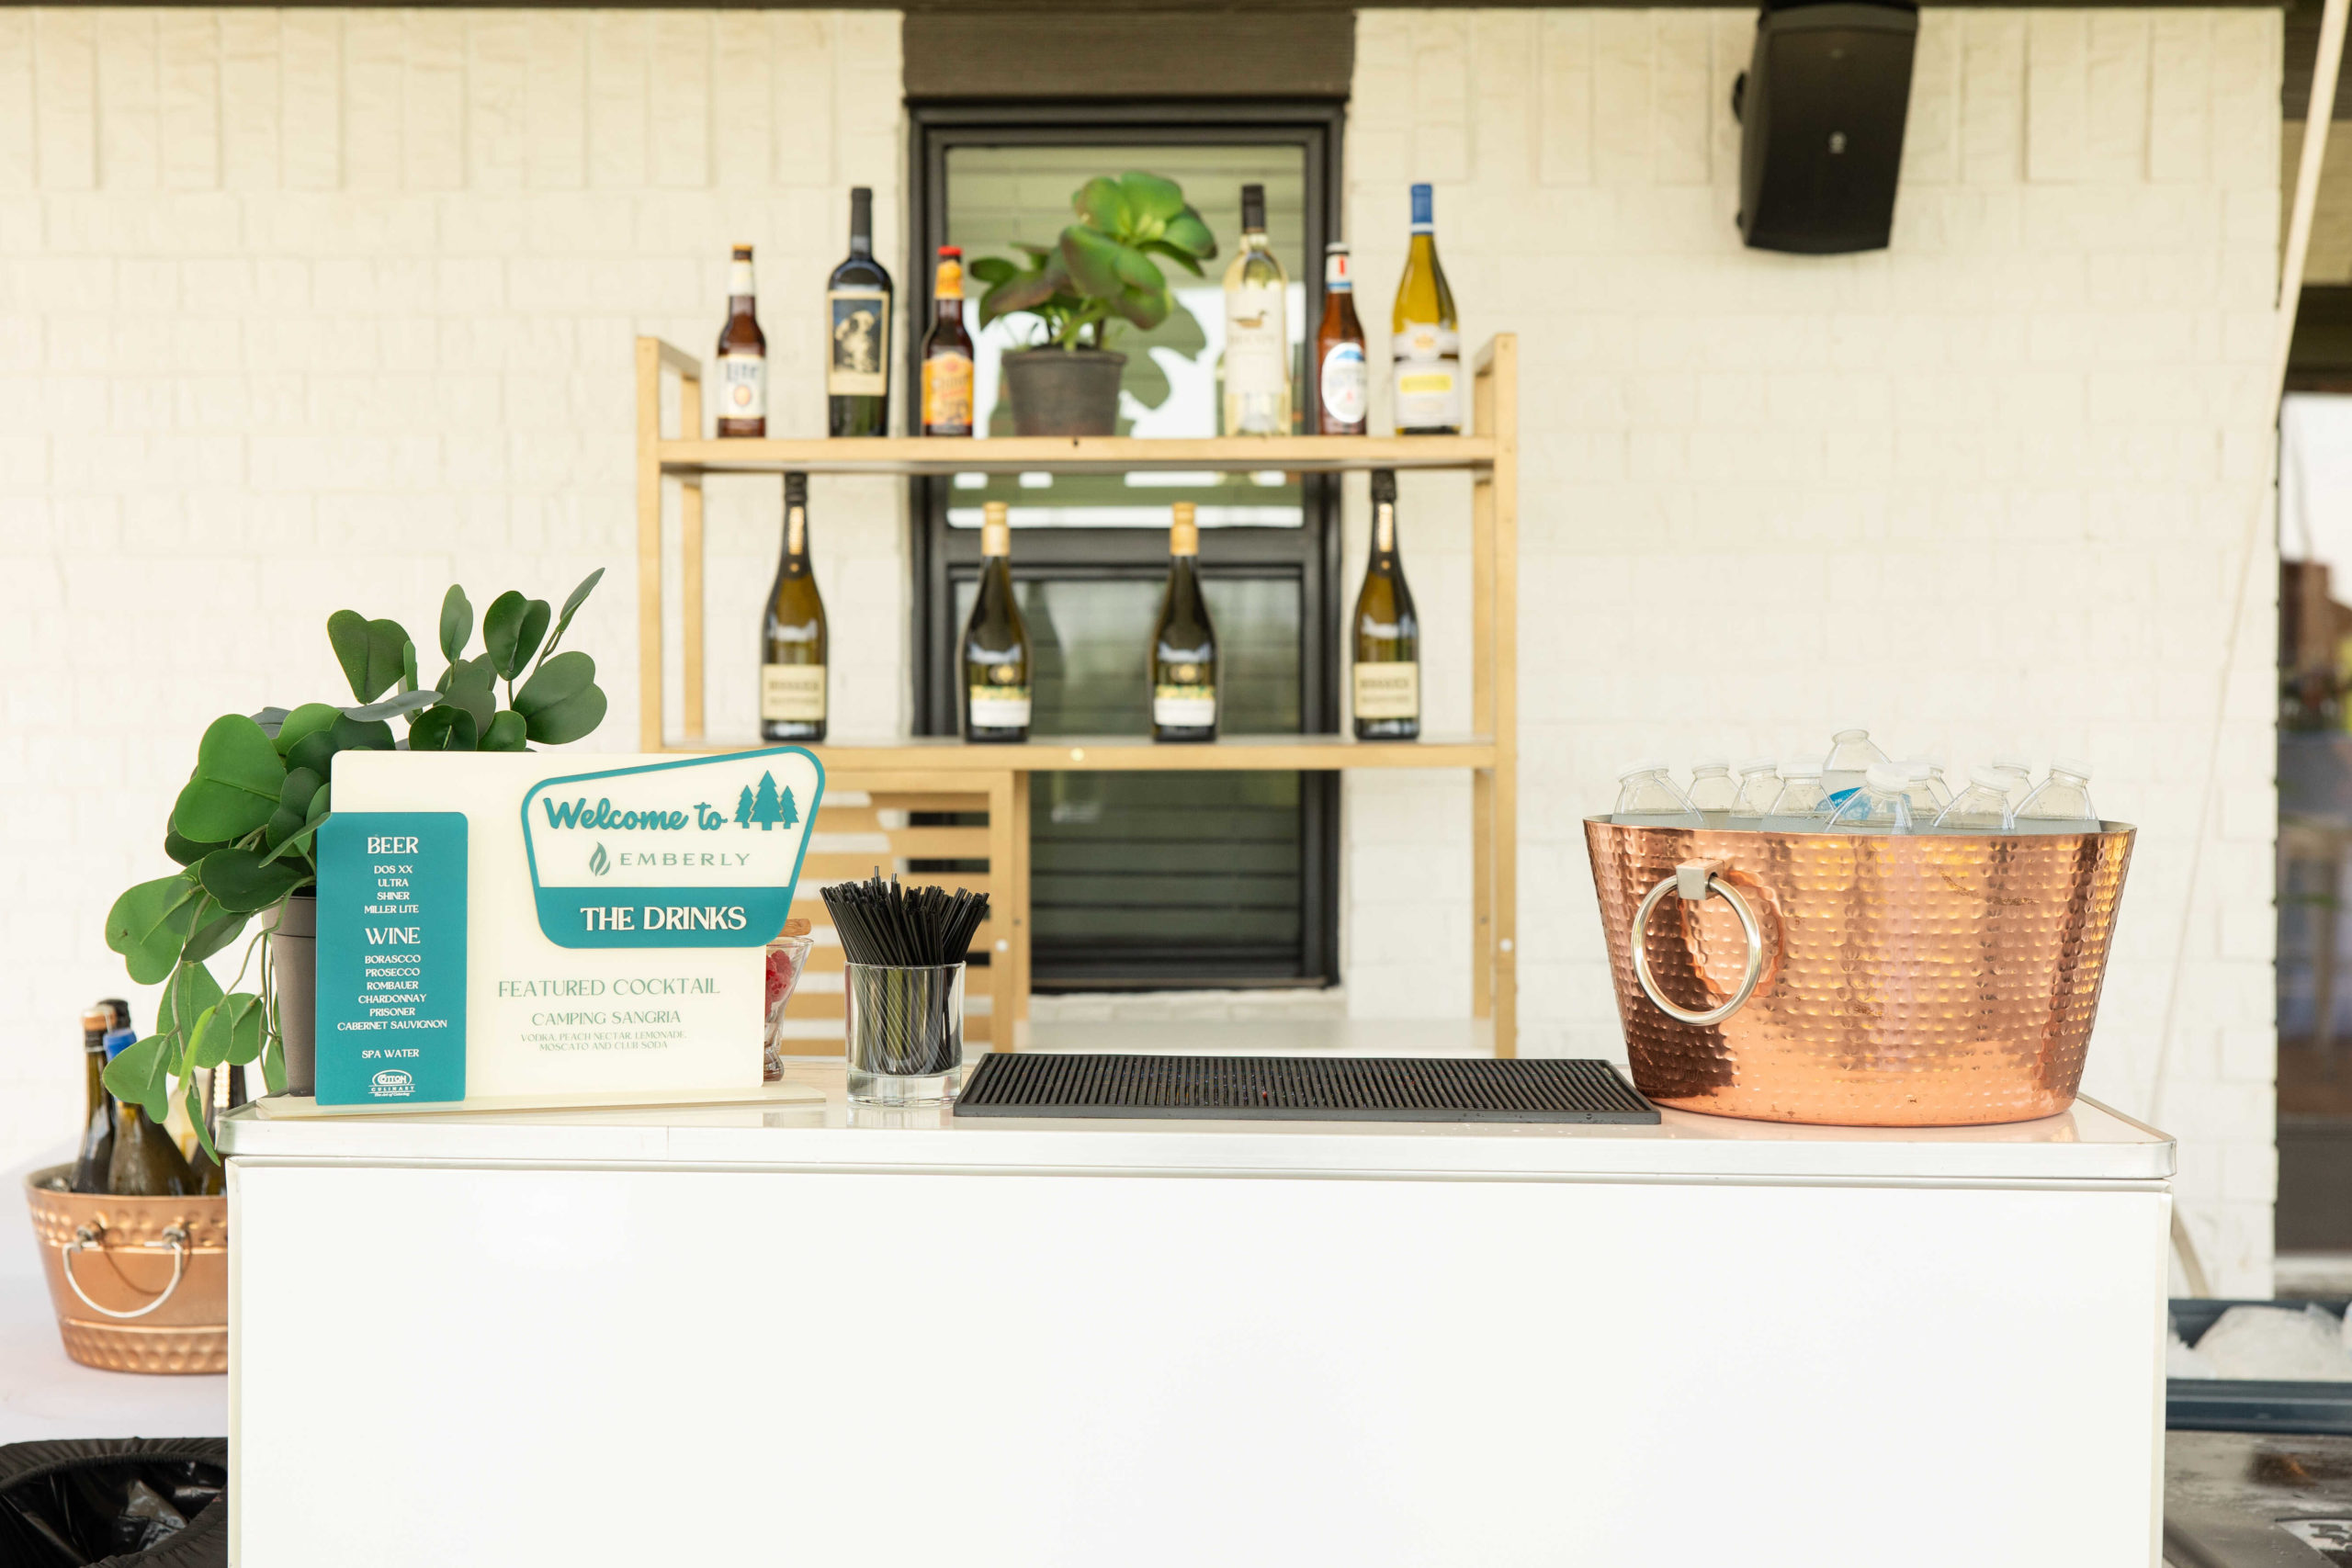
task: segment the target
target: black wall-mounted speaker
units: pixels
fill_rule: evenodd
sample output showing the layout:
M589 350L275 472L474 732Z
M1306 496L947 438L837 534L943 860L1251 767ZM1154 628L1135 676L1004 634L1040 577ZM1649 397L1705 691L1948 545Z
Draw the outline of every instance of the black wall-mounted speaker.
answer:
M1749 247L1803 254L1838 254L1884 248L1888 243L1897 185L1917 21L1915 6L1826 0L1823 3L1767 6L1759 19L1750 66L1734 86L1733 107L1743 127L1739 230Z

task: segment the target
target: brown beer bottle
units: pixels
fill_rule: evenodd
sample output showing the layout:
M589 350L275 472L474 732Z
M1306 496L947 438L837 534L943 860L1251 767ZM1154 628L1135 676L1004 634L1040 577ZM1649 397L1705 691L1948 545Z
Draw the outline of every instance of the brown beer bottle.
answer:
M935 318L924 343L922 378L921 434L927 436L971 436L974 433L974 347L963 320L963 273L960 247L940 246L933 292Z
M109 1010L101 1003L85 1011L83 1021L85 1065L85 1130L74 1168L72 1190L76 1193L105 1194L115 1134L112 1101L101 1084L107 1058L104 1041L113 1023Z
M763 437L765 434L765 340L756 318L752 245L734 245L729 275L729 318L718 337L719 387L717 432L720 437Z

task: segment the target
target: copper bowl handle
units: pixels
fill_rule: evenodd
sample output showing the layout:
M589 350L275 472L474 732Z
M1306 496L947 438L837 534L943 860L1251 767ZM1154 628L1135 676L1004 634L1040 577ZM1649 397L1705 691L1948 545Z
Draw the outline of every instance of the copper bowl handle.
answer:
M1765 963L1763 933L1752 909L1731 885L1716 874L1715 863L1694 860L1679 864L1674 874L1660 880L1645 896L1634 917L1631 934L1631 956L1635 977L1649 1000L1671 1019L1692 1027L1709 1027L1725 1021L1750 998L1761 979ZM1647 923L1656 907L1669 891L1678 891L1686 901L1702 904L1711 894L1729 902L1743 929L1748 951L1742 983L1727 1001L1709 1011L1688 1011L1667 998L1652 976L1645 945Z
M189 1253L190 1233L176 1224L164 1230L160 1245L170 1247L174 1262L172 1280L160 1294L141 1307L126 1311L108 1309L94 1302L79 1284L74 1274L74 1256L83 1250L107 1251L101 1229L86 1224L77 1228L74 1241L62 1248L62 1267L67 1283L85 1306L110 1319L124 1320L141 1318L161 1308L173 1297L183 1280ZM159 1243L147 1243L145 1248L153 1249Z

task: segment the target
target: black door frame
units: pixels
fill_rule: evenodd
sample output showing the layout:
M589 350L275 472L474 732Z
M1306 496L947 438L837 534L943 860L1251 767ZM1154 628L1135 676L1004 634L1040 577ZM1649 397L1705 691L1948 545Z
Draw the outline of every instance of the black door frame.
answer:
M1345 101L1317 98L1270 100L910 100L907 287L909 329L903 336L905 387L921 387L922 339L933 315L933 248L946 241L946 154L958 145L1068 144L1075 135L1143 145L1250 142L1299 146L1304 155L1306 253L1295 268L1305 281L1309 325L1321 318L1323 246L1340 231ZM1203 568L1204 576L1289 577L1298 584L1301 612L1300 712L1306 733L1334 733L1340 723L1338 647L1341 592L1340 492L1337 476L1301 476L1302 528L1222 527L1216 530L1218 562ZM919 734L953 734L958 720L951 661L959 629L953 623L956 581L978 572L978 532L944 527L952 478L916 478L910 481L909 556L917 613L912 643L914 728ZM1302 773L1302 976L1290 984L1338 984L1340 774ZM1160 557L1136 530L1055 530L1048 570L1057 576L1123 576ZM1152 977L1173 988L1187 983L1181 974ZM1206 984L1266 984L1228 978Z

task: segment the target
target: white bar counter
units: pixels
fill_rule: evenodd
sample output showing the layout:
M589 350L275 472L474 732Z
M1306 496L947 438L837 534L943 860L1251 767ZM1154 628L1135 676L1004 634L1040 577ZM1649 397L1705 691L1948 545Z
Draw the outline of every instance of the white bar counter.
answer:
M799 1066L761 1103L684 1109L230 1120L234 1562L242 1566L778 1562L841 1568L1411 1568L1556 1564L2147 1564L2156 1561L2170 1140L2089 1101L2041 1122L1938 1132L1807 1128L1666 1112L1660 1126L957 1119L848 1108L836 1065Z

